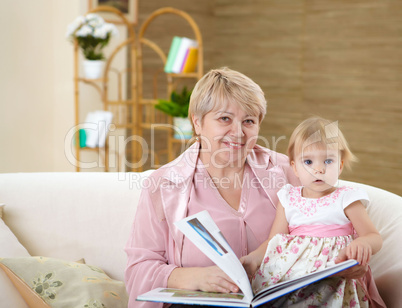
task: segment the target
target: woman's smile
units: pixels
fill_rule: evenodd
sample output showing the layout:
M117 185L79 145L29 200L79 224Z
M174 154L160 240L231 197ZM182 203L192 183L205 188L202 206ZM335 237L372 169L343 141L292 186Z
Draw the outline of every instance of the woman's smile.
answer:
M243 148L244 147L244 143L240 143L229 141L223 141L223 144L232 149L238 150Z

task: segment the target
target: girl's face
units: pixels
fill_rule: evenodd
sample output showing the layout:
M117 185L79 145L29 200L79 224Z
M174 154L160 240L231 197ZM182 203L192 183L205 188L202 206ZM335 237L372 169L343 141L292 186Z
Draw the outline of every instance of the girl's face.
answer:
M200 137L201 149L200 157L204 164L210 164L206 167L220 168L227 167L242 167L248 153L255 145L258 138L259 128L259 124L258 117L249 115L241 108L236 104L227 103L217 107L213 110L206 114L202 120L194 115L192 119L196 133Z
M292 161L291 164L295 173L300 180L303 186L303 197L314 198L319 198L328 194L335 190L334 185L336 184L343 169L343 161L341 161L339 150L324 146L310 145L295 156L295 161Z

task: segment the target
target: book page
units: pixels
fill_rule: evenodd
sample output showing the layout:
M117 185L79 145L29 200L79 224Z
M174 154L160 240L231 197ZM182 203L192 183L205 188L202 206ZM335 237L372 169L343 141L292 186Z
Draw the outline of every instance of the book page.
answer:
M241 290L243 292L246 301L250 301L253 297L253 293L248 279L247 274L239 260L229 245L221 232L207 211L203 211L175 223L175 224L184 234L189 239L209 258L227 274Z
M243 294L235 294L213 293L209 292L193 291L180 289L158 288L153 290L139 296L136 300L143 301L149 301L180 304L204 305L208 305L228 307L250 307L249 303L248 303L243 300L244 296Z
M255 296L253 300L253 307L256 307L267 302L299 289L310 284L335 274L358 264L356 260L351 259L345 261L338 264L334 264L324 269L305 275L301 277L286 281L275 284L262 290L257 294Z

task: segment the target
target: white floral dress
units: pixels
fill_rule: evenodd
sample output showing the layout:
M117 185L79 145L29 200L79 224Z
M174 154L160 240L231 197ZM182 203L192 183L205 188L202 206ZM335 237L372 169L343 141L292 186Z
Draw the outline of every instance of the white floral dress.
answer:
M253 291L257 293L264 288L275 283L299 277L326 267L327 263L333 263L338 255L340 250L346 247L354 238L354 228L344 213L344 209L353 202L360 200L366 207L369 198L364 190L345 186L337 188L333 193L318 199L311 199L302 197L302 187L297 187L287 184L278 192L279 199L284 208L289 227L290 234L278 234L269 242L263 262L252 281ZM274 307L364 307L375 306L379 307L384 306L373 283L368 287L359 280L330 277L282 297L270 305ZM374 286L374 302L368 293L373 291ZM367 279L371 281L371 276Z

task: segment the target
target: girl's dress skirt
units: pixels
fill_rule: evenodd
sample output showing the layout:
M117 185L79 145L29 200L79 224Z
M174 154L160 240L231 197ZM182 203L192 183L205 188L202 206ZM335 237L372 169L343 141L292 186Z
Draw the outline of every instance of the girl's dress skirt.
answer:
M324 268L334 262L341 249L345 248L353 239L353 235L326 237L319 237L299 235L278 234L269 242L263 262L252 281L253 290L256 294L261 290L276 283L300 277ZM386 307L377 290L370 271L361 279L347 279L340 277L330 277L309 285L280 298L266 306L274 307Z

